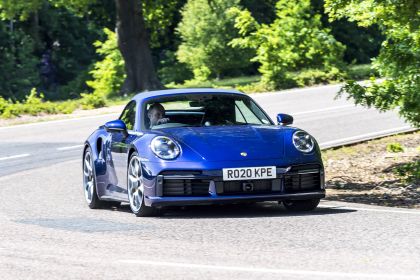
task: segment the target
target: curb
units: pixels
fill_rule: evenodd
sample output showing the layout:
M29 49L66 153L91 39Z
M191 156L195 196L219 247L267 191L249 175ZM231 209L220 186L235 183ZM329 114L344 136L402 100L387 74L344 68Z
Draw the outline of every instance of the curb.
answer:
M372 140L383 138L389 136L406 133L418 131L419 129L420 128L415 128L407 126L407 127L396 129L392 129L384 131L367 134L363 136L359 136L351 137L339 140L331 141L323 143L320 144L320 146L321 150L325 150L335 148L354 145Z

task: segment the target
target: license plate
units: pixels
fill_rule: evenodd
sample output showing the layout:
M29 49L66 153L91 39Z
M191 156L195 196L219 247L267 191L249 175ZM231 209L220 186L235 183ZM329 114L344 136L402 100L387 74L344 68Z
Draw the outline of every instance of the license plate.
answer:
M261 179L275 179L276 177L276 167L274 166L267 166L263 167L256 167L234 168L226 168L222 169L223 173L223 180L226 181L238 180Z

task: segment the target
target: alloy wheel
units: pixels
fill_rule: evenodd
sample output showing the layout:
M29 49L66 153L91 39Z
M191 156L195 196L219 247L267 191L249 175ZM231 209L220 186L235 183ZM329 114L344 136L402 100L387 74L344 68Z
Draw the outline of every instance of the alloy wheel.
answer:
M137 156L133 156L130 161L128 173L128 195L131 209L135 213L139 212L141 208L143 201L143 195L144 189L143 180L141 174L140 162Z
M94 191L94 180L93 167L92 169L93 163L92 158L90 153L88 150L85 154L83 165L83 182L85 198L88 204L92 202Z

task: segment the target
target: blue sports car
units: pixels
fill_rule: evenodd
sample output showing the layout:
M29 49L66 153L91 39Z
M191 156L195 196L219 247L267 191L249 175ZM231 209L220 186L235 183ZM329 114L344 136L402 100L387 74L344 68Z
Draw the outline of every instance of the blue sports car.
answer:
M282 202L286 209L296 211L306 211L316 209L320 199L325 196L324 181L324 170L319 148L314 138L301 129L289 126L294 121L290 115L278 114L276 125L259 105L248 96L235 90L199 89L180 89L145 92L137 95L126 105L119 119L105 123L95 131L86 141L83 153L83 185L86 202L90 208L99 208L117 206L122 202L129 203L132 212L138 216L150 216L166 206L178 206L208 204L271 201Z

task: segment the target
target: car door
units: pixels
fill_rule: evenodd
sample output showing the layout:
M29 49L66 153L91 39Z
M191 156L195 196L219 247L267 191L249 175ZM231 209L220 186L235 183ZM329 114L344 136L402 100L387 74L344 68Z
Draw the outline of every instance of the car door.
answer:
M121 132L113 132L111 136L111 151L112 159L116 177L116 182L113 195L120 196L124 199L126 199L126 192L127 188L126 184L127 179L128 151L130 144L136 139L136 135L133 132L135 127L136 117L136 103L134 100L127 104L119 119L125 122L127 128L128 134Z

